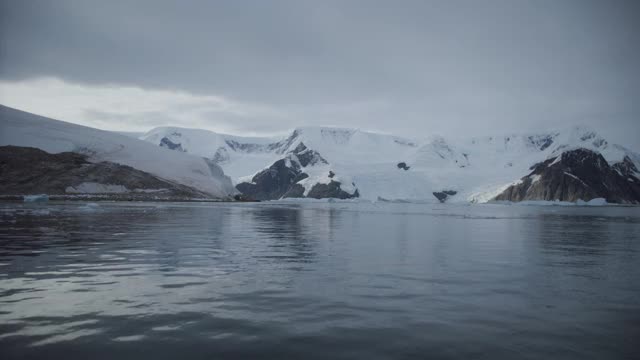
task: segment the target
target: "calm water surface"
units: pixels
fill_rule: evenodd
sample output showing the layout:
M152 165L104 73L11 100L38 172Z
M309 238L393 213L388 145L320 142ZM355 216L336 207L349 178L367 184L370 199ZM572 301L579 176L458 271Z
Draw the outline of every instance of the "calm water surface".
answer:
M35 205L0 203L0 359L26 358L105 359L171 358L384 359L420 358L439 359L628 359L640 357L640 207L445 206L441 205L337 203L185 204L76 203Z

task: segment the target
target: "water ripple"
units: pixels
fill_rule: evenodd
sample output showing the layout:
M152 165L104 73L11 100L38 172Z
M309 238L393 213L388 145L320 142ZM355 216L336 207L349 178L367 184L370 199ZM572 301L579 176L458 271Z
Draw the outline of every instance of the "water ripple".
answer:
M10 358L72 357L83 358L173 358L191 355L230 358L492 358L625 358L636 354L632 342L625 340L640 336L640 271L640 209L631 207L607 208L559 208L504 206L438 206L410 204L282 203L236 204L69 203L32 205L0 203L0 350Z

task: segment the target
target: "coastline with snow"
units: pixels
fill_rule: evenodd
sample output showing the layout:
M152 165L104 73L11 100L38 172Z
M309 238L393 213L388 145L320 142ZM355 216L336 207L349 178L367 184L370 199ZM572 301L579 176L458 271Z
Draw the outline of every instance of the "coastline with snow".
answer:
M72 200L77 196L128 201L164 201L198 199L233 200L275 200L283 198L356 198L373 201L472 203L483 203L495 201L560 201L576 203L601 198L611 203L640 203L640 154L619 145L610 143L591 129L580 127L549 131L544 133L450 139L427 134L421 137L407 138L352 129L321 127L301 127L282 137L245 137L220 134L205 130L170 127L156 128L137 138L50 119L2 106L0 110L0 147L4 153L0 193L8 196L41 193Z

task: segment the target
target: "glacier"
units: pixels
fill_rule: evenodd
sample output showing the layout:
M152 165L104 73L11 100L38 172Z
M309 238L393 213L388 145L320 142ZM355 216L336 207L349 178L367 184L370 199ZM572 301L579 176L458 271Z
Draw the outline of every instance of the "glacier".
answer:
M212 198L225 199L240 196L240 189L249 193L248 199L269 200L293 197L360 199L366 201L407 201L425 203L484 203L496 200L511 201L589 201L596 198L625 203L640 203L640 154L620 145L611 143L590 128L578 126L535 133L472 137L443 137L436 134L418 134L414 137L403 137L348 128L309 126L296 128L282 136L250 137L222 134L207 130L175 127L157 127L145 133L119 133L100 130L34 115L0 105L0 146L33 147L53 154L76 153L86 157L91 163L113 163L131 167L162 179L164 183L138 188L98 178L79 179L65 189L68 194L134 194L162 192L162 188L179 184L199 191ZM589 166L590 171L603 172L590 175L588 182L573 178L579 169L571 168L599 157L606 166ZM603 189L613 184L617 188L617 196L609 197ZM601 190L588 192L584 187L595 187Z
M147 142L128 136L52 119L32 114L0 105L0 146L13 146L37 148L52 154L70 152L86 155L91 162L110 162L128 166L154 175L167 181L187 186L208 194L213 198L224 199L237 193L230 178L223 174L223 170L212 162L197 155L173 151L155 146ZM97 190L96 186L85 185L80 191ZM113 191L115 188L102 187ZM73 192L79 189L69 189Z
M436 194L444 191L456 194L445 197L447 202L468 203L482 203L490 201L511 186L519 184L535 164L557 157L563 153L577 149L587 149L601 154L612 165L628 160L640 168L640 155L622 146L610 143L591 129L583 126L574 126L562 129L530 134L511 134L495 136L448 138L432 134L408 138L347 128L317 127L299 127L282 137L243 137L216 133L206 130L171 127L158 127L141 136L141 139L163 147L172 144L181 151L207 157L217 164L230 176L235 184L250 183L253 177L279 160L287 158L301 144L318 153L327 163L310 171L307 178L300 181L307 193L314 183L327 183L330 172L339 176L347 191L352 193L357 189L360 198L368 200L406 200L426 202L437 202Z

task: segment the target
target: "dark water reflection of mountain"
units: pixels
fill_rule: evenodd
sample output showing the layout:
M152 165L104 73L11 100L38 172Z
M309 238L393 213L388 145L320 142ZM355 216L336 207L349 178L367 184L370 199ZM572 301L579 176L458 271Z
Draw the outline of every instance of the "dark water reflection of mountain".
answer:
M637 355L636 340L640 335L640 207L455 206L378 203L265 203L253 204L177 204L67 203L38 205L0 204L0 354L2 358L261 358L425 358L448 359L631 358Z

